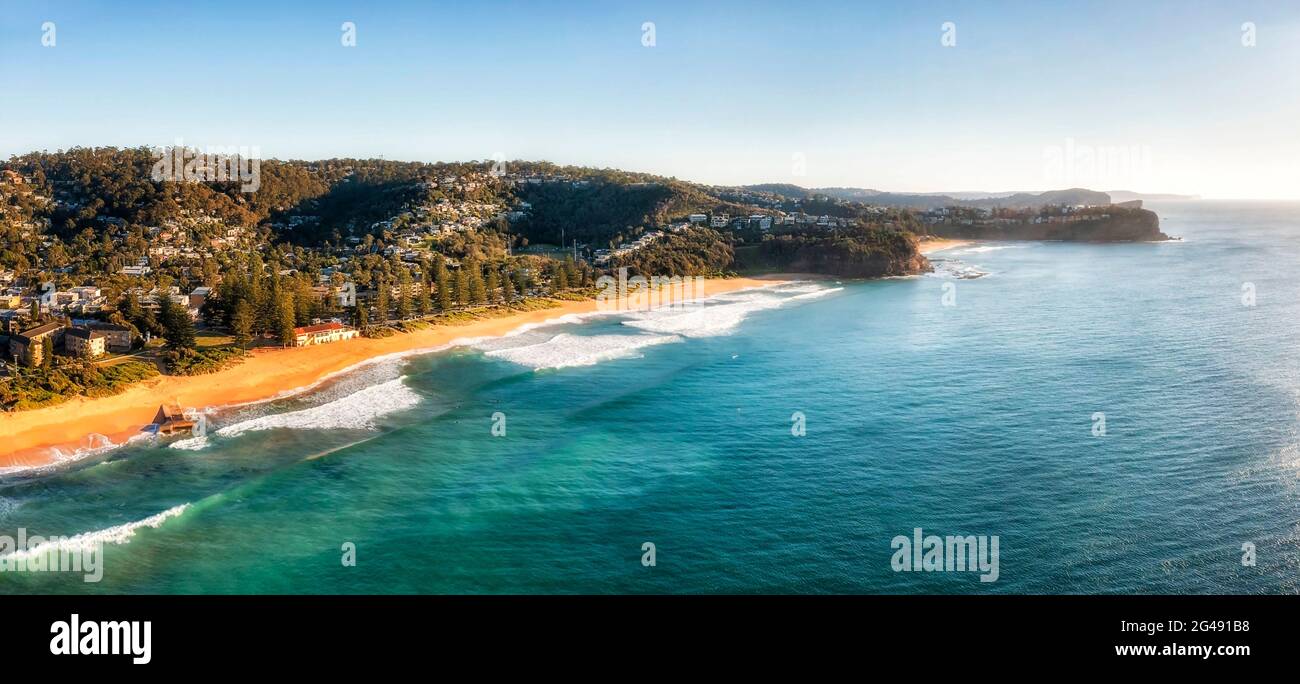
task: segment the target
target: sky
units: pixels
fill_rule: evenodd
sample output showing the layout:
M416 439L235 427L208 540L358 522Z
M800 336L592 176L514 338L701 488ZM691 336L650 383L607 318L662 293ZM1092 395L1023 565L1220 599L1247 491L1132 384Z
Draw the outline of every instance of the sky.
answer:
M807 187L852 186L904 192L1045 190L1066 187L1194 194L1218 198L1300 199L1300 2L1153 2L902 2L557 1L285 2L226 0L221 3L0 0L0 156L79 146L241 146L275 158L379 157L427 161L531 159L642 171L712 184L793 183ZM345 46L345 21L355 27L355 46Z

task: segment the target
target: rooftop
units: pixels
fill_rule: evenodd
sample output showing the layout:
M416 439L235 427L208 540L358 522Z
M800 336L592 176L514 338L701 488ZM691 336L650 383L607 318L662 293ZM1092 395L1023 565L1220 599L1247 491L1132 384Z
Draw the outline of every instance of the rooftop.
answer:
M19 337L26 338L30 340L41 336L55 332L64 327L62 323L52 322L26 330L20 333Z
M326 323L303 327L298 327L294 329L295 335L311 334L336 330L342 330L347 328L343 324L336 322Z

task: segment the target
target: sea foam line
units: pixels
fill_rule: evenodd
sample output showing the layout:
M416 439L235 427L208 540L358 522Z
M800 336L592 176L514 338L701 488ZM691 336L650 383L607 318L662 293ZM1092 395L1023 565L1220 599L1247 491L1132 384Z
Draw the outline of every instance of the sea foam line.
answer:
M93 444L66 451L62 448L55 446L46 449L51 455L51 460L46 463L28 466L24 465L0 467L0 477L18 474L38 474L49 471L54 471L64 466L104 454L141 441L151 440L156 436L150 432L140 432L119 443L112 442L108 437L98 433L93 433L85 438Z
M247 420L216 430L216 434L223 437L234 437L247 432L280 428L291 429L373 429L378 418L391 413L412 408L420 402L420 396L403 382L403 377L368 387L331 402L310 408L284 413L270 414Z
M101 530L83 533L51 542L45 542L30 548L17 550L4 555L0 555L0 559L9 560L29 559L55 551L88 551L95 548L100 544L127 544L140 528L158 528L167 520L181 515L192 505L187 502L141 520L115 526Z
M504 360L537 370L593 365L603 361L630 357L647 347L683 341L687 338L720 336L731 333L752 313L782 306L789 302L820 297L839 291L844 288L828 288L817 282L792 281L721 293L687 306L666 305L646 310L615 310L599 313L624 317L620 325L638 329L642 334L612 334L580 335L561 333L511 346L500 346L494 342L477 346L487 356ZM582 323L592 316L565 316L518 330L510 339L547 325Z
M594 365L600 362L635 355L638 350L650 346L681 341L680 337L667 335L577 335L561 333L537 343L487 351L485 355L502 359L538 370Z

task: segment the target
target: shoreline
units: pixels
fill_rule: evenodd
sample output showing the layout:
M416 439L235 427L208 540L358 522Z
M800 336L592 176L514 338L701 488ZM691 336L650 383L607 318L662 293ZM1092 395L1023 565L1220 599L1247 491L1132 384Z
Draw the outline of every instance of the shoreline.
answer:
M317 346L285 349L255 349L243 363L216 373L196 376L159 376L135 385L118 395L98 398L79 397L54 406L25 411L0 413L0 432L6 436L0 457L0 471L43 468L88 457L98 451L122 446L148 426L160 403L175 402L186 408L208 409L261 402L307 392L335 376L388 357L434 352L460 339L504 336L524 325L538 324L567 315L594 313L600 304L595 299L578 301L557 300L558 306L472 321L463 325L435 325L426 329L379 338L359 338ZM790 279L729 278L704 280L704 297L745 289L774 286Z
M964 246L974 243L976 240L962 239L940 238L936 238L919 242L918 251L923 255L928 255L932 253Z

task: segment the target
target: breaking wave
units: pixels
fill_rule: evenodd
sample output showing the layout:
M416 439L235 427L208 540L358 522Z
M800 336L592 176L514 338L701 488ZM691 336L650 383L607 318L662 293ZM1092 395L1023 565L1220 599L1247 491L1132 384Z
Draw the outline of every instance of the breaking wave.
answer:
M637 351L646 347L680 341L680 337L659 335L575 335L567 333L559 333L540 342L486 351L486 355L538 370L593 365L602 361L636 355Z
M710 337L732 333L751 313L779 307L794 297L781 297L776 292L757 290L737 294L723 295L708 301L702 305L682 308L665 308L631 314L628 320L623 321L623 325L655 333L691 337Z
M792 300L797 300L814 299L837 292L842 291L844 287L835 287L833 288L828 288L820 289L796 295L790 298Z
M43 474L94 456L102 455L125 446L154 439L155 435L150 432L141 432L117 444L103 434L93 433L82 439L86 446L76 447L48 447L49 458L48 462L30 466L23 465L0 467L0 476L15 475Z
M215 434L225 437L233 437L248 432L281 428L288 429L373 429L380 417L414 407L421 401L416 392L405 385L401 377L371 386L331 402L310 408L279 414L271 414L247 420L215 430Z
M207 437L205 435L179 440L168 445L170 449L193 451L200 450L206 448L209 444Z
M538 370L592 365L608 360L638 356L643 348L682 341L686 338L713 337L732 333L747 317L756 312L779 307L789 302L812 299L840 291L841 287L829 287L814 282L798 281L790 283L721 294L704 301L683 306L667 306L647 311L616 311L564 316L537 324L522 326L508 335L474 345L486 355ZM553 335L540 330L546 326L583 323L595 315L621 317L620 325L637 329L641 334L611 334L579 335L563 332Z
M138 521L123 524L97 531L82 533L74 536L40 544L30 548L17 550L0 557L6 560L30 559L54 551L63 551L90 550L98 544L126 544L140 528L159 528L166 520L182 515L191 505L186 503Z

